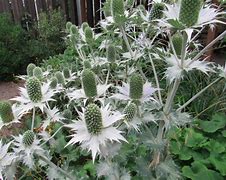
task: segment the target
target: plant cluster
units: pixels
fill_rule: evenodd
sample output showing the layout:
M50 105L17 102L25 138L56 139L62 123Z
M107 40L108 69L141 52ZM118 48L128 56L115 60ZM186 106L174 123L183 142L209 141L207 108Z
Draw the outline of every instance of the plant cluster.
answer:
M30 176L51 179L92 179L96 178L119 179L182 179L181 174L170 154L168 134L176 127L181 127L192 122L192 113L186 107L200 96L204 92L219 81L224 81L226 77L226 72L225 68L206 61L203 55L207 50L225 35L225 31L206 47L200 47L197 38L205 25L213 27L215 23L224 23L219 19L222 13L215 7L200 0L184 0L176 2L156 0L152 5L152 9L147 12L143 6L133 8L133 1L113 0L107 2L104 9L106 18L100 22L101 33L97 33L86 23L78 27L69 22L66 24L67 40L78 56L72 66L65 65L62 70L55 71L53 67L48 66L44 69L32 64L27 65L27 75L20 77L27 81L25 87L20 87L20 95L12 99L15 103L11 106L9 102L1 102L0 106L1 128L5 128L19 121L27 120L29 127L24 128L19 134L2 140L0 144L1 155L0 164L0 176L9 179L16 177L24 178ZM176 103L175 98L181 83L193 71L199 71L205 74L217 74L215 79L185 102L180 104ZM84 169L80 168L84 164Z

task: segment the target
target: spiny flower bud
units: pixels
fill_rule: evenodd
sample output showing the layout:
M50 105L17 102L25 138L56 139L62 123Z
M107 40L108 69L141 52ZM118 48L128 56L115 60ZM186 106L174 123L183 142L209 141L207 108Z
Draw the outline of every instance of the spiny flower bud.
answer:
M67 109L63 111L63 117L67 119L72 119L72 114L71 110Z
M72 23L71 22L67 22L66 25L66 30L69 34L70 31L70 27L71 29Z
M85 32L85 36L86 42L91 43L93 41L94 35L93 31L91 27L86 27L85 30L84 34Z
M57 86L58 81L56 77L52 77L51 79L50 86L52 89L56 88Z
M1 101L0 104L0 116L2 120L4 123L8 123L12 121L13 121L14 117L12 110L12 108L10 102L6 101Z
M86 69L91 69L92 68L91 64L89 60L84 60L83 63L83 68Z
M35 135L33 131L29 130L27 131L23 134L23 138L22 141L25 146L31 146L33 143L35 139Z
M93 135L98 135L101 131L103 126L102 121L102 117L100 109L96 104L89 104L86 109L84 115L87 128L89 133Z
M112 63L115 62L116 58L116 54L115 47L113 45L109 45L107 49L107 60Z
M151 21L157 19L161 19L163 15L164 5L163 3L154 3L150 12L150 14L149 18Z
M82 83L84 91L87 97L91 98L96 96L97 94L97 90L96 83L95 74L89 69L84 69L82 73Z
M76 35L78 35L79 34L78 29L76 25L72 25L70 28L70 33Z
M122 22L123 17L124 19L124 10L125 12L124 5L124 1L122 0L112 0L111 3L111 12L115 23L121 24Z
M33 75L39 79L40 81L43 77L43 72L41 68L39 67L35 67L33 70Z
M63 74L59 71L58 70L55 74L56 79L57 77L57 82L60 84L64 84L65 82L65 80Z
M131 103L127 105L124 110L125 118L125 120L130 121L132 121L135 116L136 116L137 112L137 108L136 104L132 103Z
M111 16L111 0L106 0L104 3L104 4L103 8L102 8L104 12L104 16L107 17Z
M172 42L176 53L179 57L181 54L183 40L183 36L179 33L177 33L172 36Z
M69 68L65 67L63 70L63 74L65 78L70 78L70 72Z
M27 74L29 77L33 76L33 71L36 66L35 64L31 63L27 66Z
M136 100L141 98L143 94L143 85L144 83L141 75L137 74L133 74L130 79L130 98Z
M84 33L86 27L89 27L89 24L87 22L83 22L81 26Z
M32 77L28 79L26 83L26 87L27 91L29 97L32 102L36 103L42 100L42 96L41 85L40 81L35 77Z
M135 2L135 0L127 0L126 2L126 6L129 8L133 7Z
M188 27L195 25L198 20L199 14L201 8L202 2L204 0L182 0L181 3L179 18L179 20L180 22Z

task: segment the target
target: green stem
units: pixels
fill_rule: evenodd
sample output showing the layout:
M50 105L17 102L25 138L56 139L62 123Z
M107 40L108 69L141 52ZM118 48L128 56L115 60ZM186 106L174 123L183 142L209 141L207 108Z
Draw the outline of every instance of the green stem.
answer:
M165 110L163 110L166 115L168 115L171 109L172 104L177 91L180 83L180 79L176 79L173 86L172 90L169 92L166 102L164 109Z
M32 120L31 129L32 133L34 128L35 114L35 106L33 109Z
M198 97L205 91L210 87L221 79L222 78L219 78L217 79L208 85L200 91L185 103L179 108L178 107L177 111L181 111L183 109Z
M62 173L63 175L71 180L76 180L76 178L71 175L67 172L65 171L61 168L57 166L49 160L46 158L40 155L38 155L40 159L47 163L48 164L53 168Z
M150 54L149 55L149 59L150 59L153 71L156 84L158 93L158 97L160 101L160 104L163 105L162 97L161 94L159 82L157 74L155 67L155 65L152 58Z
M184 63L186 56L186 46L188 37L186 33L187 32L183 32L183 39L181 53L181 67L183 71L184 67Z
M41 146L42 146L48 142L50 140L55 137L55 135L64 127L62 126L59 128L58 129L50 138L47 139L49 140L47 140L40 145Z

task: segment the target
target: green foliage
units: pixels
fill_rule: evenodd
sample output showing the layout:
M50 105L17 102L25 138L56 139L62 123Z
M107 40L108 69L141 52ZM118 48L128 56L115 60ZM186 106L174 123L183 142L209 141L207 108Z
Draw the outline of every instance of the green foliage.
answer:
M13 23L9 15L5 14L1 14L0 17L0 70L0 81L4 80L12 80L14 75L17 75L21 73L25 73L24 71L29 63L30 59L29 61L26 50L27 46L26 38L26 34L25 32L20 26Z
M214 114L210 120L197 120L195 126L183 129L177 129L174 133L170 133L171 140L170 144L170 148L171 152L175 157L177 162L182 168L182 172L185 177L193 180L204 179L212 180L219 179L226 179L226 143L224 135L226 127L226 115L222 114Z

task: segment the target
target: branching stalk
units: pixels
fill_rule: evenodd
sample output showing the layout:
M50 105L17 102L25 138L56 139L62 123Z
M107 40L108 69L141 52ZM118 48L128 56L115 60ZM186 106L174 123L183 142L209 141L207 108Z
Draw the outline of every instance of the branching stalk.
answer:
M158 93L158 97L161 105L163 105L163 103L161 93L159 82L157 74L155 67L155 65L152 58L150 54L149 55L149 59L150 59L153 71L156 84Z
M33 109L32 120L31 129L32 133L34 128L35 114L35 106Z
M71 175L67 172L61 168L57 166L49 160L46 158L40 155L38 155L41 160L42 160L48 164L53 168L62 173L63 175L71 180L76 180L76 178Z
M217 79L204 88L195 95L185 103L179 108L178 107L177 111L181 111L183 109L198 97L205 91L210 87L221 79L222 78L219 78Z

